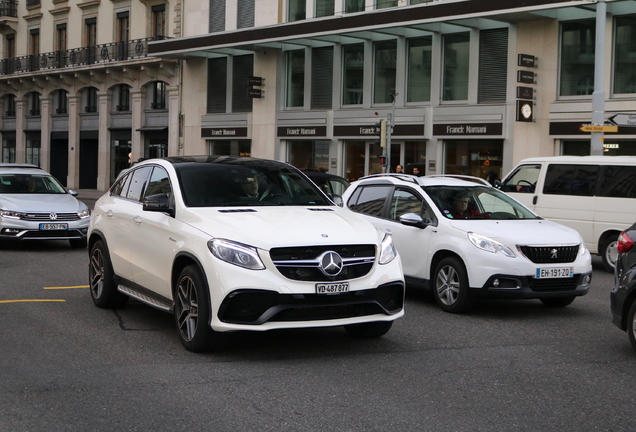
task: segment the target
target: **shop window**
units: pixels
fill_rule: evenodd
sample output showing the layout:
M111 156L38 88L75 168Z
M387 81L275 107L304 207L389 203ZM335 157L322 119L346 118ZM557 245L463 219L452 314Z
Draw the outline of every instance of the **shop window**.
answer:
M2 163L15 163L16 149L16 143L15 139L10 140L6 139L2 141Z
M430 101L431 81L431 69L432 37L428 36L420 38L408 40L408 50L407 54L408 58L407 73L407 91L406 102L421 102Z
M594 88L595 34L595 20L585 20L587 21L570 22L562 23L561 28L561 48L559 92L560 96L581 96L592 95Z
M315 5L315 13L316 17L333 16L335 9L335 0L316 0Z
M617 94L636 93L636 74L634 71L634 64L636 61L636 16L628 16L624 17L618 17L615 22L614 63L613 93Z
M26 163L32 164L40 166L41 142L40 138L34 139L28 138L26 142Z
M288 0L288 21L290 22L302 20L306 19L306 0Z
M493 184L502 178L503 144L502 140L450 140L445 142L445 159L444 174L453 174L468 175L482 178Z
M208 143L208 154L212 155L229 156L235 156L233 157L243 156L247 157L251 156L251 142L248 140L210 140Z
M288 144L288 159L289 163L298 168L303 169L312 169L329 171L329 141L321 140L317 140L315 141L290 141Z
M392 103L395 95L396 87L396 69L397 41L388 41L384 42L374 43L374 103L378 104L385 103Z
M286 52L286 76L287 80L286 93L286 107L302 107L304 104L304 87L305 81L304 77L305 73L305 50L296 50Z
M356 180L366 175L377 174L382 173L382 167L380 164L380 155L384 152L378 143L374 142L356 141L345 141L344 145L345 159L345 170L344 177L351 182Z
M359 105L363 103L364 49L364 44L356 44L354 45L348 45L343 47L343 62L344 66L343 87L343 105Z
M443 90L442 99L445 101L456 101L467 100L468 96L469 62L470 46L470 35L467 33L453 34L444 36L443 41Z

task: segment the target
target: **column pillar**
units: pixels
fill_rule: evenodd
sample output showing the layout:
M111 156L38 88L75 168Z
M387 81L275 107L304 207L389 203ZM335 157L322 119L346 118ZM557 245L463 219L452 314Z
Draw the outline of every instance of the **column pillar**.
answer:
M168 90L169 125L168 132L168 156L174 156L179 154L179 138L180 134L179 121L179 116L180 112L179 105L179 96L180 90L179 86L168 86L167 90Z
M144 119L145 107L145 96L142 89L130 89L132 120L132 129L131 133L132 145L132 160L135 161L144 156L144 144L142 140L143 135L138 129L142 127Z
M15 162L20 163L25 163L26 159L25 157L26 153L25 148L25 136L24 129L25 131L26 121L25 117L26 113L26 97L16 97L15 101L16 105L16 141L15 143L16 147L15 152L16 150Z
M97 189L101 191L105 191L110 187L111 153L110 132L108 129L110 122L110 113L111 97L108 91L97 91L98 103L99 122L98 129L98 162L97 185Z
M51 115L52 98L48 96L46 97L41 97L41 126L40 149L40 167L46 171L50 171L50 144L52 120Z
M80 120L79 116L81 101L81 96L76 94L68 97L68 164L67 187L70 189L77 189L79 186L79 157L80 151L79 147L80 141Z

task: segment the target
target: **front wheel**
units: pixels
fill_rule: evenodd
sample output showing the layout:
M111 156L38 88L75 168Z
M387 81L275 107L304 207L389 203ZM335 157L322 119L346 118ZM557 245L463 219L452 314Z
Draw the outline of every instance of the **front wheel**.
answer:
M627 331L630 342L634 350L636 350L636 301L631 306L627 318Z
M392 327L393 321L379 321L377 322L371 322L367 323L355 324L345 326L345 329L350 336L358 338L375 338L380 337L387 333Z
M607 271L613 273L615 268L615 265L618 254L617 243L618 245L618 236L616 235L605 240L601 246L599 253L601 255L603 264Z
M564 307L569 305L575 300L575 296L568 296L570 297L550 298L544 298L539 300L546 306L551 307Z
M98 240L92 247L89 256L89 275L90 291L91 297L95 305L101 308L116 308L123 307L128 301L129 297L118 291L114 278L114 274L107 247L102 240Z
M182 270L177 281L175 300L175 319L181 342L187 350L195 352L205 352L220 348L223 340L223 335L214 331L210 326L211 307L206 283L203 275L197 266L189 265Z
M474 302L469 291L469 283L466 269L461 260L454 257L447 257L440 261L435 270L433 277L433 293L436 301L443 311L454 313L458 313L465 312L472 308Z

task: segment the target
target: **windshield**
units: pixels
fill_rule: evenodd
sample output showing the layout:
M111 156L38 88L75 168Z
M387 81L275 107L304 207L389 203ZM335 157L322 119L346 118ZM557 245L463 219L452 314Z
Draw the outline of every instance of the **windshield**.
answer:
M64 187L52 176L45 174L32 174L10 173L0 174L0 193L7 194L66 194Z
M446 186L432 186L423 188L432 199L444 217L451 219L481 219L498 220L521 219L541 219L536 215L506 194L494 188L482 186L470 187Z
M267 206L290 205L333 205L318 189L314 184L292 168L282 165L271 165L255 162L251 164L243 162L239 164L223 163L202 163L180 164L176 166L185 203L189 207L232 206Z

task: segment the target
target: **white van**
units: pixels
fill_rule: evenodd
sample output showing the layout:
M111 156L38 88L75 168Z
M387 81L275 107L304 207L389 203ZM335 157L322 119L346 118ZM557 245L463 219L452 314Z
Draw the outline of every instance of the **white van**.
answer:
M554 156L523 159L502 181L500 189L509 194L541 216L575 229L580 233L591 253L600 255L607 270L613 272L617 253L616 246L618 235L636 221L636 156Z

